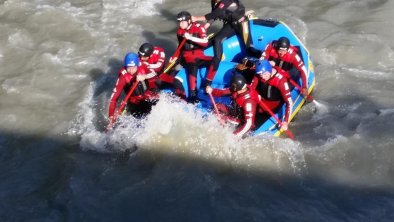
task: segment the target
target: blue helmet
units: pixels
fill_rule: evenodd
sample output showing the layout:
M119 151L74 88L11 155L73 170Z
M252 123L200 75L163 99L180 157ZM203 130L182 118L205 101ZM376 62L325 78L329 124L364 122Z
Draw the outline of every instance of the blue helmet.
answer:
M271 73L272 71L272 67L268 60L260 60L262 61L258 61L258 63L256 65L256 74L261 74L265 72L267 72Z
M139 56L135 53L127 53L124 59L124 66L126 67L135 66L139 66Z

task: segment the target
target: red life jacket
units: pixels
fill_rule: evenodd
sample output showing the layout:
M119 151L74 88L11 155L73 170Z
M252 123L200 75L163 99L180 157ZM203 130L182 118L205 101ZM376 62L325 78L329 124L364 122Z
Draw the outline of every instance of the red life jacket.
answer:
M206 30L205 29L202 25L198 23L192 22L187 29L184 29L178 28L177 35L178 35L178 39L182 39L185 33L189 33L191 36L199 38L207 38ZM208 42L204 43L199 43L189 40L187 40L184 45L182 49L186 51L191 50L201 49L200 50L204 49L208 46Z

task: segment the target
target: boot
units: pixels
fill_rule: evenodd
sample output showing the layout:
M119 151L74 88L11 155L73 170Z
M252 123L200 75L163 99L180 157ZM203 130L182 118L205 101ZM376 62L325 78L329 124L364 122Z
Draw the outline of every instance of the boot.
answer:
M197 90L190 90L189 92L189 96L187 100L187 102L195 104L200 102L199 101L199 100L197 96Z

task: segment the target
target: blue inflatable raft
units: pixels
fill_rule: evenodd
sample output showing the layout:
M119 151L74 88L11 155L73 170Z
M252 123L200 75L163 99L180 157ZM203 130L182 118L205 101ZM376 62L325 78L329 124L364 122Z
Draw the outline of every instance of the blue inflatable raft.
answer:
M251 35L254 47L259 50L263 50L269 43L283 36L287 37L290 41L291 45L296 46L307 70L308 92L311 93L315 84L315 78L313 65L310 58L309 52L303 44L287 25L280 21L268 19L251 19L249 22ZM212 83L212 88L223 88L228 87L235 67L246 55L246 51L240 39L235 35L223 41L223 57L215 77ZM256 117L256 129L251 133L255 136L265 133L268 133L277 136L281 134L276 120L272 117L265 115L266 116ZM201 86L207 72L207 68L199 68L197 78L198 95L200 102L197 107L205 111L212 111L212 104L209 97ZM291 113L291 121L305 102L305 99L296 87L291 90L291 95L293 102L292 115ZM184 88L188 90L187 81L187 76L184 69L180 69L176 77L181 80ZM284 104L275 114L279 119L283 119L285 108ZM228 104L230 101L230 97L215 98L216 102ZM205 50L205 54L213 57L213 49L210 47ZM295 80L301 86L301 78Z

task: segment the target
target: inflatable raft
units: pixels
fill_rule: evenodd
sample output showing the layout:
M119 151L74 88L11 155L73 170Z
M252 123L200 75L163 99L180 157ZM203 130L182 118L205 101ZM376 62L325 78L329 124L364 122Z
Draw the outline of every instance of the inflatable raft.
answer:
M249 19L250 27L250 32L253 42L254 48L262 51L269 43L283 36L287 37L292 45L298 48L298 52L302 59L307 70L308 92L311 93L315 84L315 78L313 66L307 49L291 29L283 22L270 19ZM240 39L235 35L223 41L223 54L221 62L211 86L214 88L223 88L228 87L235 67L246 55L246 50ZM281 134L276 120L272 116L264 115L256 116L256 129L251 133L255 136L265 133L268 133L277 136ZM198 108L211 113L213 109L210 98L204 91L202 84L207 73L207 68L199 68L197 76L198 97L201 101L197 106ZM291 91L291 97L293 101L292 113L290 120L296 115L306 100L300 93L300 92L295 86ZM187 81L187 76L185 70L181 69L177 74L177 78L182 82L184 88L188 90ZM284 104L274 113L279 119L283 119L285 108ZM216 102L228 104L230 101L230 97L215 98ZM213 56L213 48L209 47L203 52L207 55ZM301 78L296 75L294 81L301 85ZM290 73L297 70L293 69Z

